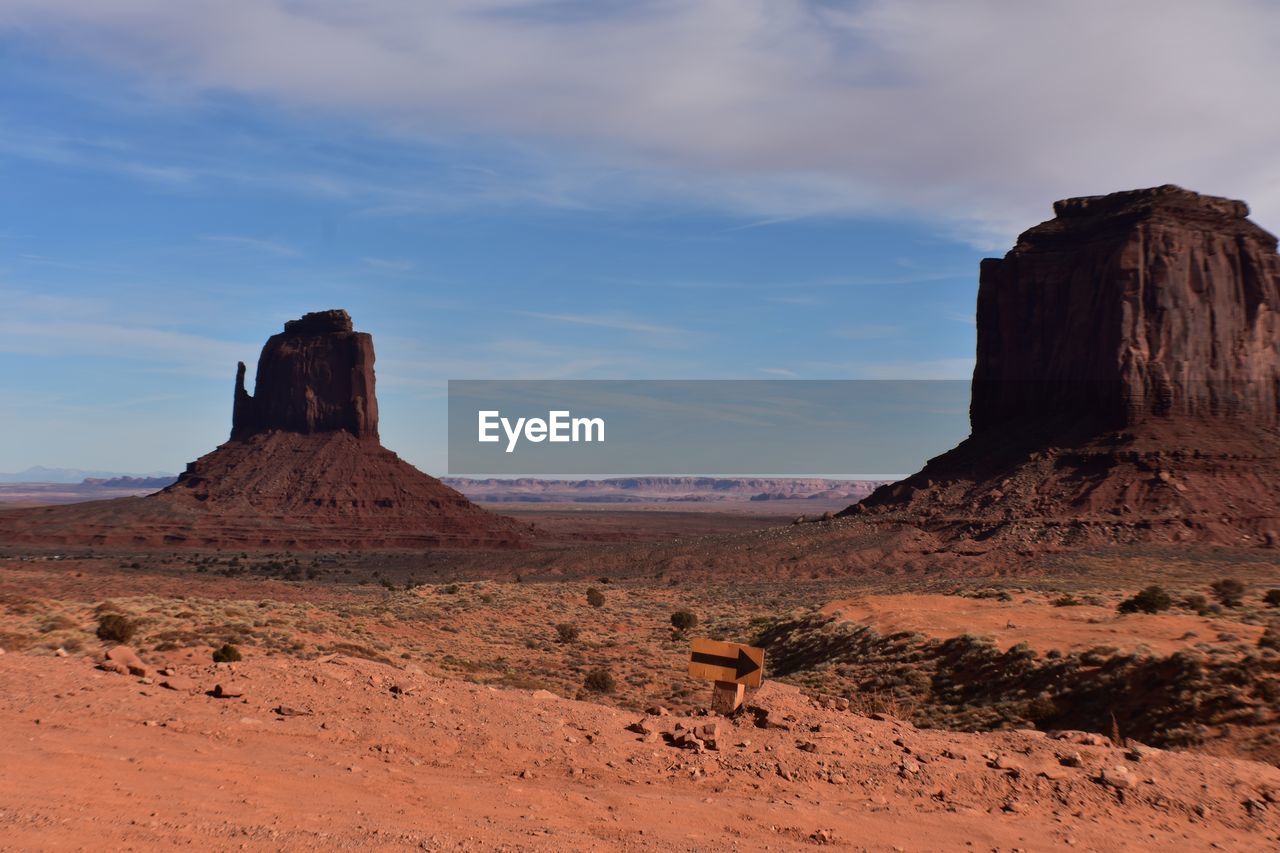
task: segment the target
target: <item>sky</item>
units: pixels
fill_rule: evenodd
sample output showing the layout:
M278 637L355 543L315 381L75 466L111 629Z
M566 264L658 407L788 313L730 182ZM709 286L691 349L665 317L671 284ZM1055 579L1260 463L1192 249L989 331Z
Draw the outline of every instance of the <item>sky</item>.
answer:
M1280 229L1280 112L1272 107L1280 66L1280 4L1258 0L1080 0L1052 3L795 0L238 0L0 0L0 472L38 465L132 472L175 471L227 438L236 361L254 362L264 340L302 312L343 306L375 340L383 442L430 473L445 471L445 383L448 379L967 378L972 370L978 260L1007 251L1019 232L1049 217L1054 199L1169 183L1249 201L1259 225Z

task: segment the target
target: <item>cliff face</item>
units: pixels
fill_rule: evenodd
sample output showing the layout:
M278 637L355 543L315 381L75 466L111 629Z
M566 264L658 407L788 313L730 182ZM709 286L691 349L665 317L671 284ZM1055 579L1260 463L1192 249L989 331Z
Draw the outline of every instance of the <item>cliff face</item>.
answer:
M978 346L970 416L974 437L1031 421L1088 420L1098 427L1124 428L1154 418L1239 418L1270 426L1280 422L1277 389L1280 384L1280 267L1276 238L1248 220L1244 202L1204 196L1169 185L1151 189L1064 200L1055 204L1056 218L1026 231L1004 259L982 262L978 303Z
M271 337L263 348L257 367L254 396L247 393L244 382L246 369L243 363L238 364L233 411L232 439L244 439L260 433L277 430L307 434L344 430L359 438L378 440L378 415L375 392L373 341L369 334L354 331L350 315L342 309L311 313L285 324L284 331Z
M1273 485L1280 476L1280 266L1276 238L1249 221L1245 203L1165 187L1059 201L1053 219L1026 231L1003 259L982 262L977 310L977 356L972 389L970 438L905 480L879 489L844 514L886 516L972 541L1011 540L1020 547L1038 543L1199 540L1234 545L1280 544L1280 502Z

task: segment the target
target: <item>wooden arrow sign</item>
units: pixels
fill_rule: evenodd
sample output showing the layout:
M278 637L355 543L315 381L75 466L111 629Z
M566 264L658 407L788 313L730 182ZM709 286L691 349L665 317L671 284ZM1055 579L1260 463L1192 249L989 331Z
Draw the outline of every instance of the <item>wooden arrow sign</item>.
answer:
M764 649L733 643L704 639L694 639L692 643L688 674L693 677L754 687L761 685L764 663Z

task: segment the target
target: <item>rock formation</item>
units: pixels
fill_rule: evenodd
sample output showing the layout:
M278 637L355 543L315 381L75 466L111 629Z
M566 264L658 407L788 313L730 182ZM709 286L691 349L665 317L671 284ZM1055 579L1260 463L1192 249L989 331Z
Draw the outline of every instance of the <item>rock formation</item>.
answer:
M399 548L520 545L531 537L532 528L476 506L459 493L403 461L379 442L372 337L354 330L348 312L335 310L308 314L285 324L284 331L268 339L259 359L253 396L245 389L245 364L238 364L230 440L188 465L175 483L147 497L17 511L0 515L0 541L117 546L172 546L321 549L356 547Z
M284 331L271 337L262 350L257 367L254 396L247 394L244 383L246 369L243 361L238 365L233 412L232 440L276 430L308 434L344 430L359 438L378 440L378 414L375 393L373 342L370 334L354 331L350 315L341 309L305 314L301 319L285 322Z
M1244 202L1203 196L1169 185L1152 189L1065 200L1055 203L1056 218L1026 231L1006 257L982 262L978 303L978 344L971 413L974 436L1033 418L1078 420L1083 414L1095 419L1098 426L1124 428L1155 417L1205 419L1233 416L1272 426L1280 419L1277 390L1280 380L1280 266L1276 238L1248 220Z
M1005 258L982 261L977 312L977 357L972 386L970 438L904 482L881 488L845 514L893 514L973 538L1009 535L1020 541L1058 542L1085 539L1199 539L1242 545L1274 543L1280 526L1280 503L1272 488L1280 469L1280 268L1276 238L1248 220L1246 204L1168 186L1058 201L1054 218L1023 233Z

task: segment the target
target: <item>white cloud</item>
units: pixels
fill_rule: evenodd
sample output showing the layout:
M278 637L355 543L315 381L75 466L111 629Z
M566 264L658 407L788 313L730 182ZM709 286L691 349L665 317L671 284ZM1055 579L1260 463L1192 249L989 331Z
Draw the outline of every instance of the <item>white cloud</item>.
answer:
M824 213L927 217L967 239L1004 248L1015 232L1049 215L1054 198L1171 182L1251 201L1262 224L1280 225L1280 112L1269 108L1280 69L1280 6L1261 0L1078 0L1056 3L923 0L638 0L626 4L549 0L373 0L359 4L327 0L134 0L0 0L0 25L135 73L165 98L231 92L288 106L348 110L401 137L457 142L478 134L527 144L541 173L529 177L528 200L677 198L767 221ZM183 181L177 169L152 176Z

